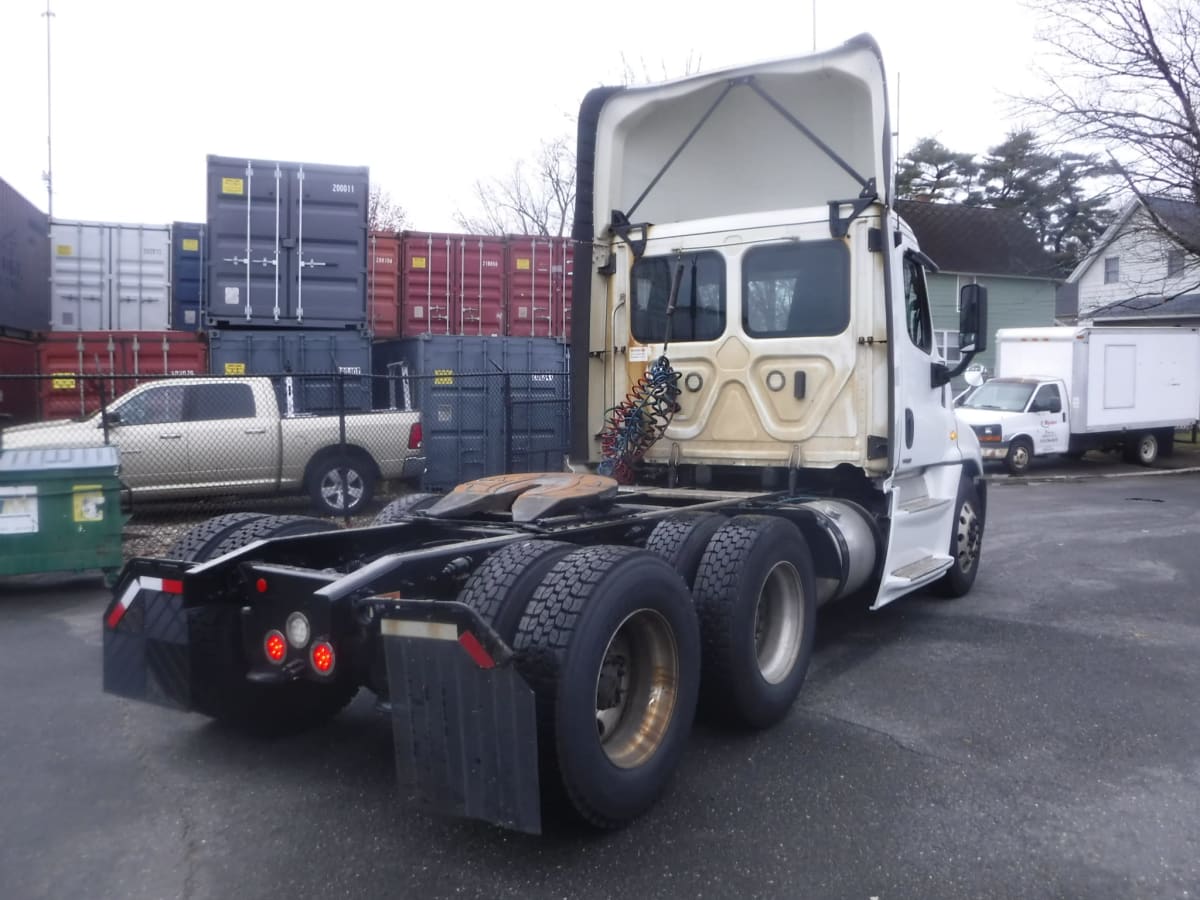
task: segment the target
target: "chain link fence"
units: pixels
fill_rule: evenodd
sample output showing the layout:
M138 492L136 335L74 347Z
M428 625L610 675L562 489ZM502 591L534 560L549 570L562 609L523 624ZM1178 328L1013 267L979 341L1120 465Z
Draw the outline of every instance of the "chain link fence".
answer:
M125 501L135 524L173 517L200 518L235 509L316 513L366 523L391 497L413 490L446 491L459 482L492 474L562 470L569 436L569 387L566 372L439 372L417 375L400 366L386 376L350 374L281 374L252 377L205 376L153 377L111 374L0 375L0 398L27 397L27 403L5 403L5 409L25 410L0 421L0 450L116 446L119 451Z

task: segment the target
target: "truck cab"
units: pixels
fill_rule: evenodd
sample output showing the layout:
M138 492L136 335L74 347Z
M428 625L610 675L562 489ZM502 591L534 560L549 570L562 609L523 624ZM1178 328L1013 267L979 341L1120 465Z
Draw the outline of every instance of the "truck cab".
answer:
M1021 474L1028 470L1032 457L1050 454L1071 452L1071 428L1069 406L1065 401L1069 391L1061 379L1030 377L994 378L979 386L966 396L958 411L960 417L971 427L979 441L984 459L1004 461L1011 474Z

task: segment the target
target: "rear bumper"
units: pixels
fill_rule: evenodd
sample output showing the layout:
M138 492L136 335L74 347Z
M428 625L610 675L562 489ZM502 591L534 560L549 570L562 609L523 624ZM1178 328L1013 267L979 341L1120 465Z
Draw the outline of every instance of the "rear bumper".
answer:
M427 467L426 459L423 455L418 457L409 457L404 461L399 479L405 481L413 481L418 480L425 474Z

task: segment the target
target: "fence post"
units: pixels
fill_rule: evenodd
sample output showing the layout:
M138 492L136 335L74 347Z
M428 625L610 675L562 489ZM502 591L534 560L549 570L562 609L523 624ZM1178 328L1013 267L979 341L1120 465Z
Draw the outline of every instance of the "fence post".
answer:
M345 524L349 525L350 519L349 471L347 466L348 458L347 451L346 424L345 381L344 373L339 370L335 375L335 382L337 394L337 404L339 424L339 445L341 466L339 470L342 486L343 517Z
M107 399L103 376L98 376L101 424L103 433L103 443L107 446L110 442L110 436L109 421L107 413Z

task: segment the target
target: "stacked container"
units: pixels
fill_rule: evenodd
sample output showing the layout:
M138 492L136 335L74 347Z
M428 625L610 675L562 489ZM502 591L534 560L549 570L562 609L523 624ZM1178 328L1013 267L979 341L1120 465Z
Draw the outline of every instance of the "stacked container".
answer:
M446 490L466 480L507 472L560 470L567 450L569 431L568 351L564 342L549 338L432 336L376 343L373 355L376 374L390 376L376 382L378 405L411 405L420 410L428 468L422 485L429 490Z
M209 156L208 165L207 269L203 297L203 321L209 332L211 370L217 374L304 376L277 380L288 412L323 411L339 408L335 390L336 373L366 375L370 370L370 343L367 296L369 274L367 228L369 177L367 168L243 159ZM369 403L369 392L362 383L348 383L345 406L354 409ZM372 257L397 258L393 248L376 244ZM375 273L386 280L388 272L375 268Z
M171 325L176 330L196 331L201 328L202 303L205 284L205 227L203 223L174 222L171 227Z
M0 426L32 420L36 417L37 382L27 377L36 371L36 345L32 338L48 327L51 319L49 222L47 216L4 181L0 179Z

